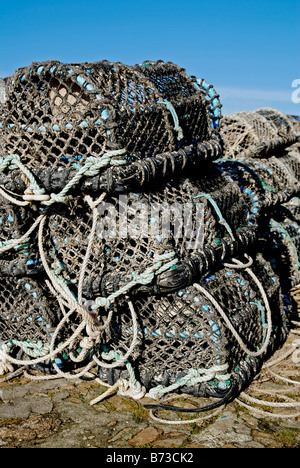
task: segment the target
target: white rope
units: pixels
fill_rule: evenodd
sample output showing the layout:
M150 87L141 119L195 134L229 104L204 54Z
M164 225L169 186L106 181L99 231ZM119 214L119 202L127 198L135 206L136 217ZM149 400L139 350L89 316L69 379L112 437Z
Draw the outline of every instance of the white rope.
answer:
M6 199L10 202L18 206L23 206L21 207L27 206L29 205L29 201L22 201L17 199L14 193L10 195L10 194L8 190L4 190L1 186L0 188L0 193L2 196L2 197Z
M252 357L256 357L260 356L265 353L269 345L272 329L272 316L271 311L267 297L265 292L261 284L258 279L255 275L249 268L250 265L252 265L252 259L250 257L246 256L249 260L247 264L244 264L238 260L234 259L234 264L225 264L226 267L231 268L244 268L247 273L251 276L255 283L258 287L262 296L267 312L267 321L268 325L266 337L264 343L259 351L255 352L250 350L247 346L243 341L236 330L233 326L230 320L219 304L209 292L203 287L196 283L194 285L195 288L209 299L224 321L241 348L248 356Z
M89 260L95 236L98 217L99 213L97 207L104 199L107 193L103 193L95 202L89 196L85 198L89 205L93 211L93 221L92 228L90 233L88 246L82 265L79 278L78 287L78 301L81 306L82 304L82 297L83 283L87 265Z
M277 419L289 419L299 417L300 413L293 413L285 414L268 412L260 408L251 406L244 402L243 399L250 403L262 406L267 406L278 409L295 408L300 407L300 402L279 393L279 391L264 390L257 388L253 390L257 393L266 394L278 398L282 398L288 401L282 403L278 402L272 402L252 397L252 396L244 392L242 392L237 400L239 403L250 411L261 416L274 418ZM295 386L300 386L300 381L295 380L284 377L272 371L271 368L285 360L292 355L292 362L295 364L299 364L300 360L298 356L300 352L300 340L294 340L291 346L288 350L284 352L277 358L265 363L262 369L267 371L272 377L291 384ZM288 389L284 390L287 393L292 393L289 387ZM296 330L291 330L291 333L298 334ZM296 326L300 326L299 322L293 322Z
M40 255L42 262L44 268L51 282L53 287L67 302L70 308L77 311L83 318L86 324L94 325L94 322L90 315L77 301L69 289L64 281L59 279L50 268L47 261L43 247L43 232L46 219L44 215L40 224L38 235L38 243Z
M300 407L300 402L292 401L280 403L278 402L272 402L264 400L263 401L257 398L255 398L249 395L244 392L241 392L240 396L244 398L251 403L262 404L265 406L268 406L274 408L289 408ZM285 398L284 396L280 396L281 398ZM278 396L278 395L279 394L275 395Z
M0 249L0 254L1 254L9 250L18 246L23 243L28 241L28 239L31 234L38 226L41 222L45 216L46 215L40 215L31 227L21 238L17 239L10 240L1 244Z
M4 348L1 350L0 348L0 375L3 375L9 372L14 372L14 369L10 362L7 358L7 356Z
M90 405L92 406L97 404L105 399L109 396L116 392L122 385L123 379L119 379L118 381L105 392L96 398L90 401Z
M112 387L119 388L119 393L137 399L142 398L147 392L135 378L134 373L128 360L138 343L138 327L136 314L132 302L128 300L128 303L132 318L133 330L133 337L132 342L125 355L120 356L115 352L116 361L112 363L101 362L95 354L92 359L85 367L76 370L74 374L63 372L54 360L64 349L69 348L69 356L72 361L79 363L83 361L87 352L93 348L99 341L101 337L101 331L109 327L114 310L110 310L104 326L95 326L95 319L83 306L83 286L84 278L95 236L98 213L97 207L105 198L105 193L94 202L89 196L84 198L93 210L93 222L86 253L81 267L78 286L78 301L74 296L63 279L58 277L58 273L52 270L48 264L44 248L44 230L47 217L46 214L41 215L31 228L30 232L39 225L38 236L38 244L41 260L48 277L46 283L52 293L57 297L63 316L52 337L50 345L46 345L35 359L27 360L21 360L13 359L6 350L1 352L1 369L5 372L14 370L11 363L24 366L36 364L51 360L56 372L56 376L32 376L26 372L26 376L34 380L52 379L62 377L69 379L75 379L87 374L94 365L106 368L115 368L126 364L130 377L129 382L123 379ZM114 297L112 301L121 294L125 293L133 286L138 283L146 284L153 279L154 275L172 267L179 261L174 258L174 251L157 257L153 266L149 268L145 273L137 277ZM55 347L57 337L62 328L69 320L73 313L78 313L82 320L68 340ZM80 343L81 351L78 356L73 355L72 348L84 329L89 336L82 339ZM29 354L28 342L14 344L23 348ZM102 353L103 359L110 359L110 353ZM163 260L170 260L164 265ZM108 389L109 394L114 390ZM68 307L70 312L65 312ZM21 242L23 238L15 242Z
M55 350L48 352L44 355L34 359L28 360L19 360L14 358L2 349L1 354L1 358L5 358L9 362L16 365L23 365L28 366L55 359L55 357L59 354L72 343L73 343L76 338L80 335L82 331L85 327L85 322L83 321L77 328L75 332L65 342L60 344ZM62 327L63 322L68 320L70 316L75 312L73 308L62 320L55 331L54 335L52 340L55 339L58 332L58 329Z
M118 360L114 363L110 364L108 364L98 359L97 356L93 356L94 361L96 362L98 366L105 368L110 368L108 369L119 367L126 362L134 350L137 345L139 340L138 335L138 327L137 318L132 302L128 299L128 304L131 314L132 321L133 335L132 343L126 353Z
M251 406L247 404L240 399L236 399L239 403L250 411L257 414L265 417L269 417L279 419L290 419L295 417L295 418L300 416L300 413L290 414L278 414L270 412L265 411L261 409ZM265 401L260 401L260 404L265 405Z
M200 422L209 420L213 418L219 414L224 410L224 407L221 406L221 407L209 414L205 416L199 417L195 419L181 420L176 420L176 421L164 419L160 418L156 416L155 415L153 410L150 410L149 414L151 418L152 419L157 422L163 424L174 425L179 426L177 425L182 425L198 423Z

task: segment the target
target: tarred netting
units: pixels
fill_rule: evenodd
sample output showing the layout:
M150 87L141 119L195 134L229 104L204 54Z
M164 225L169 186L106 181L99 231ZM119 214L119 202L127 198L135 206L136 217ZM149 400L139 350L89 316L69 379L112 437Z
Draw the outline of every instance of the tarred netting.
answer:
M118 63L64 64L53 61L33 64L5 80L5 92L1 93L0 162L0 277L0 365L2 374L13 366L25 366L29 372L43 371L69 378L94 372L105 383L119 385L122 393L138 399L146 393L155 400L171 391L182 391L198 396L211 395L219 398L217 405L233 397L252 380L268 357L283 344L297 314L296 302L299 280L299 177L300 159L297 120L272 109L263 109L222 117L219 96L208 82L188 76L184 70L171 63L147 61L132 67Z

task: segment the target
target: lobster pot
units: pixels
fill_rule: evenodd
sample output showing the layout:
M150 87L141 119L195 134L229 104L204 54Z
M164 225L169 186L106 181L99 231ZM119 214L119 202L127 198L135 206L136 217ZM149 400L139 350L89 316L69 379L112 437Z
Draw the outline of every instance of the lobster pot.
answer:
M181 268L180 263L190 256L203 253L205 249L218 248L223 254L225 247L234 244L240 233L248 230L248 224L255 230L259 216L259 206L258 199L250 190L241 192L239 185L228 175L216 168L213 180L210 176L201 180L185 179L178 180L157 190L140 192L131 192L118 196L108 196L99 204L93 213L86 200L76 196L64 204L55 204L49 212L45 223L43 237L43 247L47 264L50 268L60 269L59 277L67 282L76 296L80 278L83 274L83 298L90 300L116 293L132 281L134 277L144 274L150 267L156 275L156 257L163 256L165 265L170 261L176 262L165 273L161 286L163 290L179 289L186 285L191 279L185 270ZM137 285L140 289L147 290L152 294L155 281L150 280ZM208 266L204 261L200 275L207 272Z
M296 193L299 187L299 180L296 173L297 168L296 164L287 164L286 161L279 157L272 156L267 159L255 158L249 158L241 159L240 162L246 165L249 169L254 171L258 178L262 187L267 194L268 191L272 195L278 194L286 192L292 193Z
M22 206L17 206L0 195L0 276L10 276L14 277L29 276L36 274L41 271L40 262L40 258L38 250L38 245L36 241L36 232L30 232L32 227L38 220L39 213L34 207ZM22 242L18 241L23 238Z
M264 286L272 313L272 331L265 351L252 362L248 355L248 351L256 352L261 349L266 337L267 330L266 307L260 291L252 276L244 269L232 269L226 266L205 277L201 282L202 290L195 286L191 286L175 293L157 298L132 297L137 316L139 331L139 344L130 359L131 364L140 380L148 390L161 385L167 388L174 385L169 391L181 391L199 396L208 395L220 395L225 390L229 390L234 379L245 379L245 375L238 377L243 364L247 361L250 368L250 374L254 375L268 354L278 347L285 338L286 317L279 282L270 265L259 254L253 264L252 271ZM125 299L117 302L113 321L105 341L105 352L114 351L115 355L122 356L130 346L133 334L132 321ZM222 377L211 378L196 385L191 384L175 387L177 383L193 370L209 372L220 366ZM128 377L126 369L117 368L108 370L100 367L99 376L113 385L119 377ZM220 308L247 350L244 351L221 314ZM218 307L213 303L211 297L217 302ZM204 294L203 289L211 296Z
M293 124L288 116L274 109L263 108L255 111L245 111L223 116L220 132L224 141L225 153L226 157L234 157L240 153L245 151L256 153L262 143L275 142L281 139L289 141L289 139L294 140L296 132Z
M289 118L293 126L296 133L299 134L300 132L300 120L299 116L289 116Z
M4 79L0 78L0 110L2 105L6 100L7 96L6 95L6 83Z
M250 383L268 357L284 342L295 311L291 289L300 283L299 276L299 148L296 119L271 109L243 112L222 119L219 95L205 80L186 75L185 70L172 63L146 61L134 66L108 62L65 64L53 60L30 65L0 82L0 371L10 366L8 356L17 357L29 368L37 362L42 370L55 371L67 377L83 375L95 366L102 380L114 385L121 376L132 383L133 376L158 397L173 390L201 396L221 396Z
M199 181L196 173L193 178L178 180L150 191L122 193L118 196L108 195L97 207L98 218L92 243L91 257L86 268L85 283L90 285L85 292L89 298L99 294L99 283L105 284L107 279L112 276L115 287L130 280L133 272L141 273L153 265L154 256L173 251L179 260L196 253L206 253L202 269L205 274L212 257L208 251L219 248L220 258L226 250L231 251L231 247L243 232L249 238L248 231L254 232L260 216L260 206L259 193L253 178L242 177L238 172L216 164L208 175L203 175ZM2 197L2 220L0 226L1 239L4 250L1 254L1 276L25 276L39 273L42 268L38 243L39 220L41 214L45 214L46 222L43 234L45 251L48 256L49 265L55 270L59 269L62 276L76 287L88 247L93 223L93 213L85 198L75 194L63 204L57 203L49 207L46 214L34 203L20 207ZM173 278L169 280L177 287L186 282L187 278L180 274L177 279ZM7 250L11 242L24 239L12 249Z
M177 113L186 141L203 141L208 139L205 133L207 118L211 120L211 128L217 137L221 118L221 105L219 100L219 96L214 89L212 85L210 85L203 79L196 79L196 77L187 75L184 69L170 62L156 61L145 61L136 68L148 78L165 98L172 103ZM203 111L204 108L199 98L205 98L207 105L205 106L206 114ZM195 89L198 91L196 94Z
M40 341L44 344L50 343L52 334L60 320L61 316L61 311L58 302L50 293L43 280L38 282L30 278L24 278L20 279L14 278L2 278L0 284L0 301L1 305L0 320L0 335L2 341L17 340L24 343L32 341L36 343Z
M299 197L293 197L285 204L282 205L287 208L290 212L293 220L294 219L299 225L300 219L300 201Z
M261 206L269 210L279 203L285 203L293 197L296 198L299 190L299 156L297 150L296 145L291 145L287 151L281 149L279 153L275 156L271 156L267 158L257 157L253 155L248 157L240 157L234 160L221 159L217 164L224 173L227 173L240 185L241 191L246 190L256 194Z
M295 144L288 148L286 152L280 157L280 161L289 168L292 173L296 178L299 185L300 175L300 148L299 144Z
M279 207L271 219L266 221L265 229L261 228L261 233L259 237L259 241L264 247L265 254L267 255L280 279L286 294L290 295L290 290L300 282L300 262L299 258L300 250L300 227L293 214L293 201ZM299 209L299 202L297 206Z
M84 164L88 156L98 156L109 151L124 150L123 158L128 162L179 149L186 145L211 139L213 135L209 111L210 101L207 102L205 93L195 87L189 78L175 65L164 65L165 69L170 69L168 80L164 80L165 85L159 85L157 80L148 78L139 68L105 61L87 64L62 64L56 61L34 63L28 67L20 69L13 76L6 80L7 97L1 108L0 150L3 155L17 154L28 169L64 168Z
M27 277L19 278L15 277L1 278L0 287L0 301L1 305L0 318L0 347L7 355L6 364L11 371L17 367L25 366L32 371L55 374L61 369L74 371L79 365L72 358L74 353L77 357L80 344L80 340L84 338L84 334L78 334L77 338L72 339L75 330L80 324L80 317L75 312L69 320L65 320L66 312L62 303L57 294L49 284L48 278L40 272L38 280Z
M277 110L270 108L262 108L257 110L257 113L265 118L270 124L270 125L274 125L277 131L278 136L280 135L285 136L294 135L295 131L293 124L289 116Z

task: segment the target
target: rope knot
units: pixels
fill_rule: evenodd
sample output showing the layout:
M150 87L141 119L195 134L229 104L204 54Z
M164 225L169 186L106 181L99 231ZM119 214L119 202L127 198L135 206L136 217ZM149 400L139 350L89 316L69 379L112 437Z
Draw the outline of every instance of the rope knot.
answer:
M94 344L94 341L92 337L88 336L83 338L80 343L80 347L85 351L93 348Z
M10 166L11 169L15 169L19 166L13 164L21 161L19 156L15 154L12 154L5 157L3 157L0 166L0 170L4 170L6 168Z
M107 309L110 305L110 301L109 298L102 297L98 297L95 301L94 309L99 308L103 308Z
M117 393L121 396L130 397L134 399L134 400L138 400L144 397L146 393L146 391L145 387L143 387L138 382L138 385L133 385L132 383L125 379L119 379L119 387Z
M59 194L51 193L50 198L50 199L43 202L43 204L51 206L54 202L61 203L65 203L66 199L66 196Z

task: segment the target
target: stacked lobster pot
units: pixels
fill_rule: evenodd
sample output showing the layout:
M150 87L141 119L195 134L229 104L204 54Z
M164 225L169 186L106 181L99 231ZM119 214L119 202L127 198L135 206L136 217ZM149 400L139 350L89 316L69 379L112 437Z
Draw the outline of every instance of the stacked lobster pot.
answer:
M251 382L267 359L284 343L297 311L291 291L299 282L299 149L296 125L291 118L271 109L222 117L219 95L205 80L186 75L186 71L171 63L147 61L134 67L108 61L68 65L51 60L18 70L14 76L4 80L5 88L1 95L0 140L0 242L0 373L24 369L28 376L46 372L50 378L58 376L69 378L94 375L108 385L118 387L120 394L138 399L146 395L154 400L150 407L201 412L229 401ZM194 409L163 406L164 396L173 392L215 397L214 404Z

